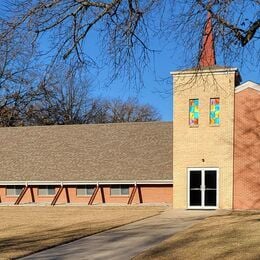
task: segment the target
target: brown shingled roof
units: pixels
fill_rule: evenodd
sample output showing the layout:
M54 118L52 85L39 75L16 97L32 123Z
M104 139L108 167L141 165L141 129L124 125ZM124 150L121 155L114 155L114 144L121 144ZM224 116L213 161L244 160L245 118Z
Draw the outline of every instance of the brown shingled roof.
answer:
M172 180L172 123L162 122L148 122L146 123L131 123L87 125L54 126L32 127L0 128L0 181L102 181L135 180Z

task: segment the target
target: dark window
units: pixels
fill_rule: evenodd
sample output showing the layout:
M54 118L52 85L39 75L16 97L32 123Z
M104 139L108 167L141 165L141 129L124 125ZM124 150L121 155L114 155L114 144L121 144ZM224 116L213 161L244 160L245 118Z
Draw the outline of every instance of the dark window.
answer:
M217 179L216 172L215 170L212 171L209 170L205 171L205 184L206 188L216 189L217 187L217 182L216 184Z
M113 195L119 195L117 196L125 195L129 195L129 185L115 185L111 186L110 190L110 194Z
M7 186L6 189L6 195L9 196L19 196L24 186L17 185L13 185L11 186Z
M190 173L190 206L201 206L201 202L202 196L201 192L202 176L202 171L200 170L191 170Z
M190 171L190 189L197 188L199 188L200 190L201 186L201 171Z
M40 186L38 189L38 195L41 196L50 196L55 195L55 186Z
M205 194L205 206L216 206L217 204L217 172L214 170L206 170L205 173L205 189L206 187Z
M190 206L201 206L201 190L190 190Z
M216 190L206 190L205 193L205 206L215 206L217 205L216 198L217 198L216 194Z
M81 186L77 186L76 190L77 196L91 196L93 193L96 186L94 185L79 185Z

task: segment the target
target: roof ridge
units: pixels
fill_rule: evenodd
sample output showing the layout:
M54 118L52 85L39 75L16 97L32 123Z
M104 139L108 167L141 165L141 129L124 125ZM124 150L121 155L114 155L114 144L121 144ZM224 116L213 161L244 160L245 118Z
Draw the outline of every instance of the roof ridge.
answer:
M105 123L99 123L81 124L63 124L45 125L35 125L23 126L5 127L0 127L0 129L14 129L41 128L56 128L61 127L59 128L70 127L90 127L109 126L119 126L117 125L124 126L134 125L153 124L172 124L172 121L147 121L145 122L131 122Z

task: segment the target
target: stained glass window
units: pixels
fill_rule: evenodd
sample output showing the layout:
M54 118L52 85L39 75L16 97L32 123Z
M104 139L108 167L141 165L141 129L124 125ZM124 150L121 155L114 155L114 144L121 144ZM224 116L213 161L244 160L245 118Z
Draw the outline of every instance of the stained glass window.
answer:
M189 125L192 126L198 126L199 122L199 99L190 99L189 102Z
M219 125L220 123L220 99L218 98L211 98L210 101L210 124L213 125Z

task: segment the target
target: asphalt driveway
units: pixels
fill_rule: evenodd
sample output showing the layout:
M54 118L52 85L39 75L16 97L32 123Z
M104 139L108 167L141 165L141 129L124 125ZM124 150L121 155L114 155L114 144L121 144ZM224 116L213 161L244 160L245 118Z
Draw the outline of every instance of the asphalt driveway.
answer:
M91 260L94 259L125 260L130 259L145 250L155 245L171 236L177 232L181 231L209 216L224 213L221 211L201 211L168 209L160 215L148 218L143 220L94 235L83 238L76 241L52 248L29 256L21 259L46 259L50 260L65 259L75 259L79 260L87 259Z

